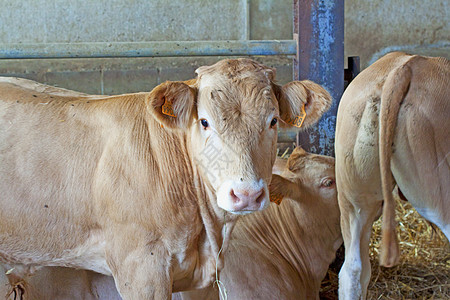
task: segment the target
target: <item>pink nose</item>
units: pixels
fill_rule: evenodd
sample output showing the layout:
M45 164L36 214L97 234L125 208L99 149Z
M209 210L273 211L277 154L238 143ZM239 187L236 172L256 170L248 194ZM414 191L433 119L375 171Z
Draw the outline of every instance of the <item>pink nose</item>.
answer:
M248 211L258 210L264 197L264 189L262 188L258 190L250 189L233 189L229 192L233 203L233 211L250 210Z

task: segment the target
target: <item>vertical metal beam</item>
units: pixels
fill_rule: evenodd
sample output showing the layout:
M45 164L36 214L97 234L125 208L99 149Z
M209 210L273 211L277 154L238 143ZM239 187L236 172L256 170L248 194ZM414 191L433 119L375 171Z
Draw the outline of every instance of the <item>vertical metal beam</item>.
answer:
M297 56L294 60L294 80L309 79L325 87L330 93L333 98L333 104L331 108L314 128L299 134L296 142L308 151L334 156L334 137L338 102L343 92L344 84L344 0L294 0L294 38L297 42Z

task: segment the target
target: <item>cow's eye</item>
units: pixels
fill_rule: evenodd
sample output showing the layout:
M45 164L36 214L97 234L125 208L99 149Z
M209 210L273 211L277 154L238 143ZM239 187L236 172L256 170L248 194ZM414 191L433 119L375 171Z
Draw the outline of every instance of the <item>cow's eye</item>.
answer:
M209 126L209 124L207 120L205 119L201 119L200 121L203 128L203 129L207 129Z
M325 179L321 182L321 184L324 188L325 187L330 187L334 184L334 180L329 178Z
M270 124L270 126L271 128L275 126L276 125L278 120L276 119L278 118L273 118Z

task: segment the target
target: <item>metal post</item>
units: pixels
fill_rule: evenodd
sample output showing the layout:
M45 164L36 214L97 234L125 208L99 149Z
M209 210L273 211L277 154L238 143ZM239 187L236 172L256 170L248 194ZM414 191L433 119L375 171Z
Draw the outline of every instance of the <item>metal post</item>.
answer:
M347 86L360 72L360 57L358 56L349 56L347 59L347 63L348 67L344 71L344 80Z
M344 84L344 0L294 0L294 38L297 42L297 55L294 61L294 80L309 79L325 87L330 93L333 99L333 104L331 108L322 118L315 128L299 134L297 138L297 144L301 145L306 151L334 156L334 137L338 102L343 92Z

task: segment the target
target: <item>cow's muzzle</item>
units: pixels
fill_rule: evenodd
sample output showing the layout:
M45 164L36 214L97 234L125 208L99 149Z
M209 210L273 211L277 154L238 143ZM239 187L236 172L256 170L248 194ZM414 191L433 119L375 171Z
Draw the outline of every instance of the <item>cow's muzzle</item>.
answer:
M261 210L267 207L269 202L268 195L267 186L262 179L257 181L244 182L238 181L229 181L224 183L219 190L218 195L218 206L234 214L245 214Z

